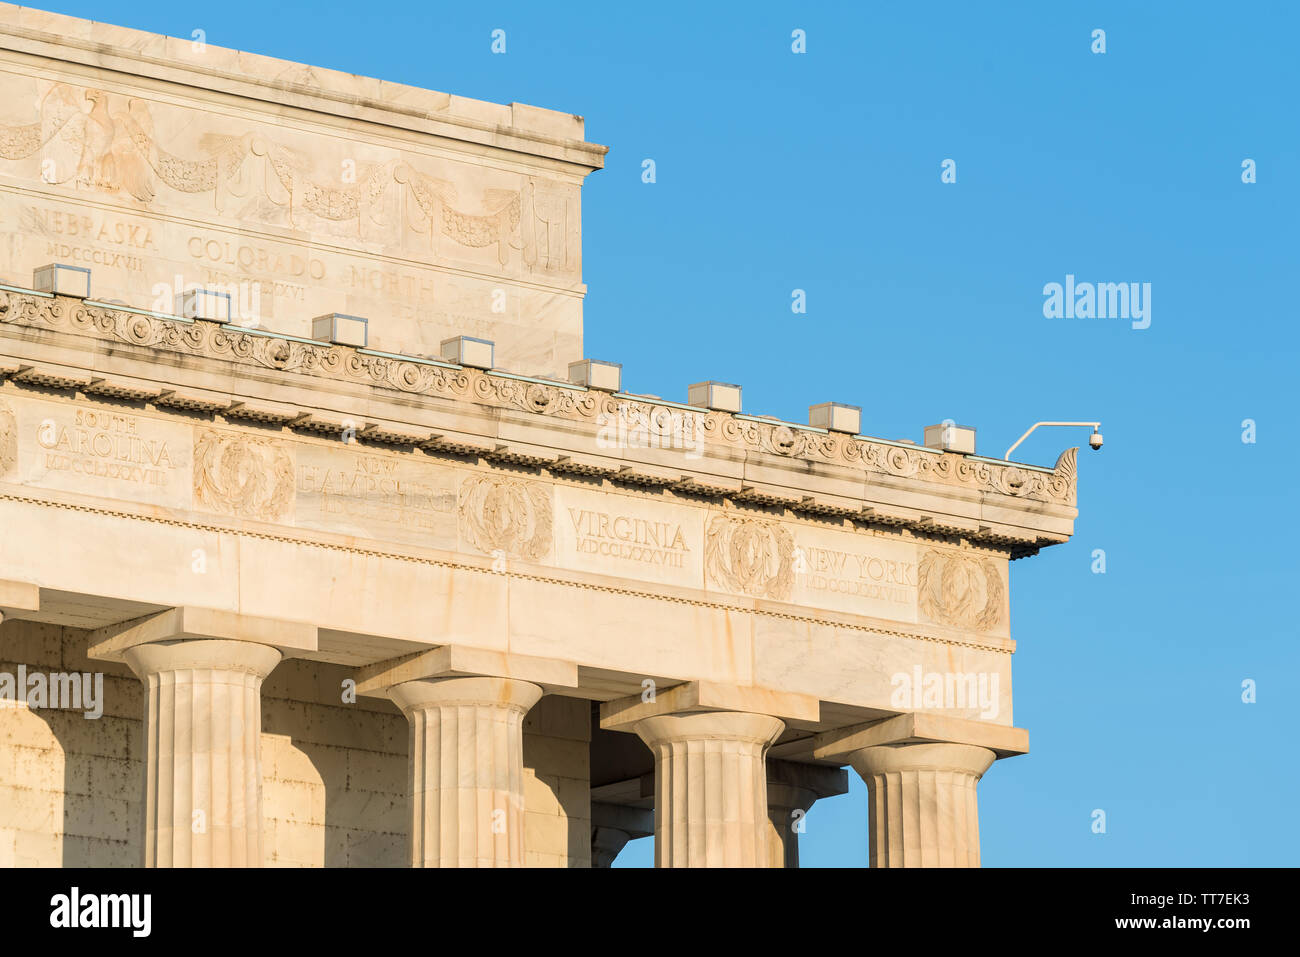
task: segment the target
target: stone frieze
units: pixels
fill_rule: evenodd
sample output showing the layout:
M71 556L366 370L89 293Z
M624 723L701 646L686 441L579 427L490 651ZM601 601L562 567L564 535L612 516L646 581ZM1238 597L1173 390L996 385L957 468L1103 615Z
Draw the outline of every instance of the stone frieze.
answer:
M309 343L242 331L237 327L149 316L66 299L50 299L0 290L0 323L65 331L123 343L452 400L462 399L539 414L597 423L618 417L651 417L665 408L650 401L516 379L470 369L458 369L368 353L346 346ZM778 422L758 422L721 412L701 410L697 415L701 433L712 440L749 451L859 468L869 475L891 476L1070 506L1077 504L1076 449L1065 450L1051 472L857 438L798 429Z

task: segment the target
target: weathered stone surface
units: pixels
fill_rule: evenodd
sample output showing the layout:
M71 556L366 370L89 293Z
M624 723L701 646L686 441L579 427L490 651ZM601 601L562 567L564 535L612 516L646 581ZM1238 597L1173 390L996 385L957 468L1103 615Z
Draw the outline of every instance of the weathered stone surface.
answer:
M528 683L495 678L452 678L409 681L389 688L389 694L410 720L411 862L417 867L516 867L524 865L525 825L533 827L537 844L552 847L557 843L554 830L564 826L558 815L525 815L522 717L540 698L543 690Z
M144 862L146 866L248 867L262 864L261 682L282 657L275 649L247 642L200 640L132 646L124 657L145 685L145 795Z
M1010 562L1069 538L1078 509L1075 449L1047 469L557 381L582 354L580 186L604 159L572 114L484 103L0 4L0 507L0 688L22 670L101 675L103 716L18 702L0 741L0 863L606 866L652 812L662 865L795 865L798 841L788 825L850 760L873 789L872 858L889 863L978 863L974 791L984 757L1025 753L1028 736L1012 724ZM30 289L32 269L54 261L92 266L91 300ZM174 315L189 283L230 287L236 323ZM312 318L334 313L367 318L370 349L307 339ZM429 358L453 335L493 339L496 369ZM223 803L207 783L168 775L213 760L242 795ZM160 723L183 721L200 736L166 747ZM201 735L236 726L240 740ZM199 809L208 831L187 829Z
M995 758L994 751L965 745L947 744L915 744L866 748L851 755L851 763L868 785L868 829L872 867L979 867L980 855L976 786Z
M92 297L161 312L180 312L182 292L192 284L229 292L237 321L310 338L312 317L336 312L369 318L372 349L434 355L441 339L457 333L498 340L498 355L516 369L561 376L581 354L582 309L580 192L583 176L602 165L604 149L584 142L581 119L517 104L505 107L6 5L0 7L0 195L9 210L0 249L0 282L26 281L34 269L54 261L92 269Z
M766 750L784 728L783 722L769 716L734 712L714 712L683 715L662 715L641 720L635 730L655 754L655 811L656 867L755 867L771 865L768 849L767 781L764 762Z

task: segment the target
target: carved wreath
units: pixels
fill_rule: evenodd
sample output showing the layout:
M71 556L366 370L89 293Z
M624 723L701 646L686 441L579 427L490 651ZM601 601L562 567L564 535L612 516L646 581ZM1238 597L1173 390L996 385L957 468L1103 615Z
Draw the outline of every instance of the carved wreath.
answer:
M196 503L220 513L271 521L282 518L292 500L294 488L293 467L287 451L263 439L205 429L196 441L194 465L194 488Z
M707 529L705 552L705 566L709 576L714 582L729 590L753 596L784 600L789 599L793 584L793 540L789 531L778 523L716 515Z
M991 559L935 550L930 550L922 557L919 567L918 601L921 612L931 621L952 626L982 630L992 629L1001 621L1004 601L1004 588L1000 572Z
M552 534L552 510L550 498L545 487L540 484L509 479L500 480L482 476L466 478L460 490L459 519L462 538L480 551L491 554L499 551L530 560L539 560L549 550Z

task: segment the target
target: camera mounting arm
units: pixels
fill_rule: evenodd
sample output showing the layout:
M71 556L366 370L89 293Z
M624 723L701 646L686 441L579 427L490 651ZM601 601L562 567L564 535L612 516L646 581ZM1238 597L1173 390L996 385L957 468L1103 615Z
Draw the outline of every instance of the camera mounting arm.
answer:
M1092 427L1093 433L1089 440L1090 446L1095 450L1101 448L1102 440L1099 422L1075 422L1053 421L1040 421L1031 426L1007 451L1004 460L1008 460L1012 452L1036 429L1041 426Z

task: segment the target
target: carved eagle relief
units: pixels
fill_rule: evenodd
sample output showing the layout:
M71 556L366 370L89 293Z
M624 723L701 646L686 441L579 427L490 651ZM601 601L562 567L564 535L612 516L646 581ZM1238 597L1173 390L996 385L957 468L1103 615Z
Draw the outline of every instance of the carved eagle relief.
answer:
M127 101L125 110L113 113L109 93L96 89L81 90L66 84L55 84L41 100L38 121L34 124L0 127L0 156L16 161L40 153L42 179L49 184L73 182L78 186L110 192L124 191L144 202L152 201L154 194L153 177L147 158L141 155L130 133L131 114L136 114L134 120L151 126L146 110L135 100Z

